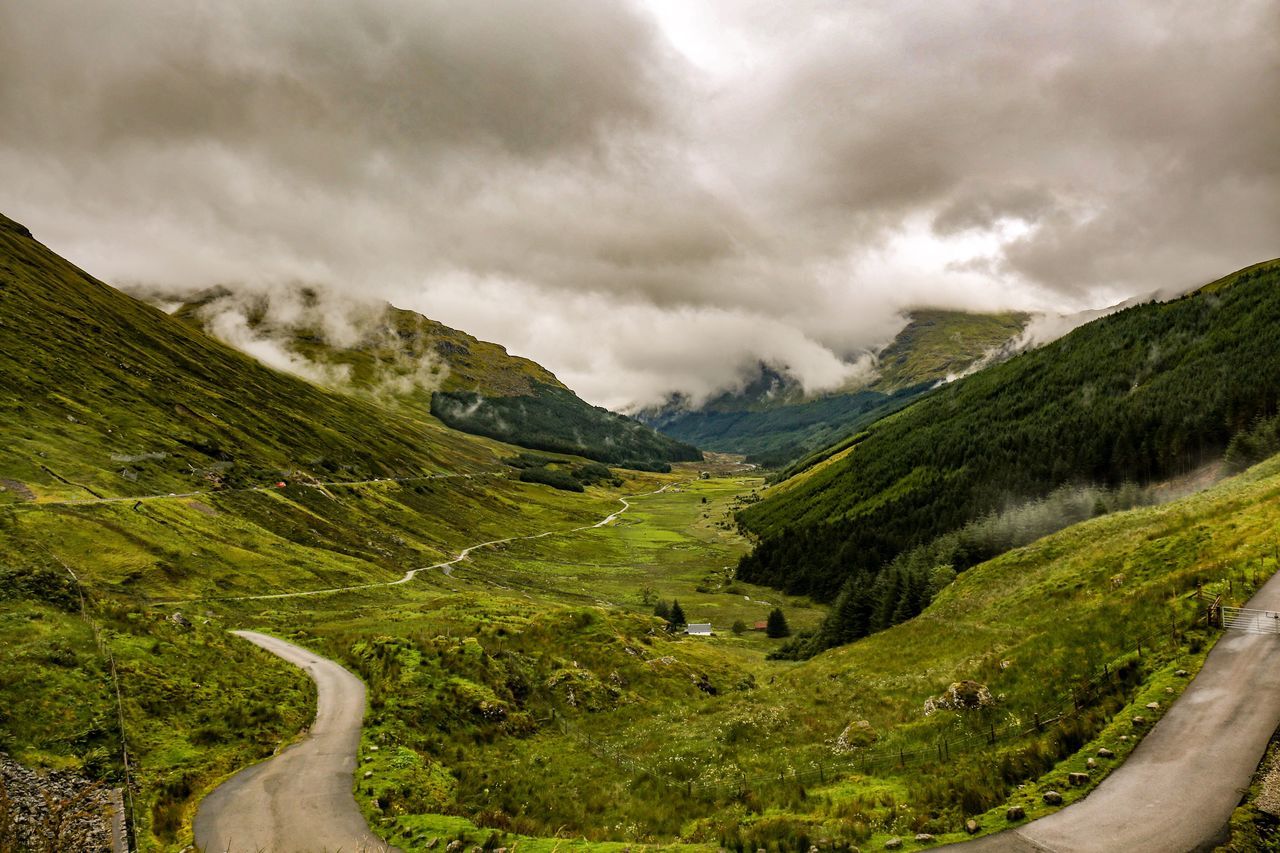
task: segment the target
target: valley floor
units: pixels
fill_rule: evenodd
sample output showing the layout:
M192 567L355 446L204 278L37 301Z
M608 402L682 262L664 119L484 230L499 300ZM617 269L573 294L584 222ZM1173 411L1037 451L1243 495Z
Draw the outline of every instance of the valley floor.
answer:
M572 846L690 845L736 849L880 846L893 837L960 840L967 818L989 831L1005 828L1010 803L1034 818L1051 811L1041 795L1052 787L1073 803L1111 770L1085 766L1100 747L1123 759L1144 733L1130 718L1158 719L1197 670L1216 635L1198 623L1201 585L1241 600L1274 571L1273 532L1280 520L1280 464L1269 463L1212 490L1170 505L1095 519L965 572L917 619L801 664L765 659L779 643L750 628L779 605L795 631L816 627L824 608L733 580L731 567L746 548L730 517L761 483L748 473L631 475L621 489L594 487L579 496L500 479L362 485L155 501L136 513L127 505L64 506L10 513L0 531L9 554L35 554L23 588L12 582L0 603L1 747L32 764L78 767L110 776L122 729L134 764L135 822L144 849L178 849L190 842L196 805L223 777L288 745L309 722L314 689L303 673L226 632L246 628L284 638L336 661L367 685L355 799L375 833L406 852L453 839L533 850ZM692 622L711 622L713 637L670 636L652 614L655 602L676 599ZM410 566L438 566L470 543L504 539L467 559L389 587ZM966 680L989 690L991 700L971 709L939 700ZM359 586L332 594L256 599L245 596ZM74 568L89 597L83 612L63 567ZM1089 771L1089 785L1068 787L1067 773ZM603 527L621 496L631 508Z

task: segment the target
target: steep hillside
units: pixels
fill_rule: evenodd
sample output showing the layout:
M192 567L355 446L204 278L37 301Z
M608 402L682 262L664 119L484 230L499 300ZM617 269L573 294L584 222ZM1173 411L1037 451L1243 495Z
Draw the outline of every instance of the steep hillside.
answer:
M174 315L250 351L264 343L289 362L283 365L338 392L373 398L420 415L428 412L453 428L535 449L576 454L604 462L643 468L661 468L671 461L694 461L701 457L695 448L659 434L639 422L584 402L541 365L416 313L376 301L349 302L305 288L254 294L215 288L179 306ZM336 311L343 315L338 323L332 319Z
M983 370L923 398L907 410L877 423L859 443L806 473L738 517L762 541L739 568L740 577L822 597L832 597L847 578L864 572L870 583L890 559L992 511L1044 495L1067 483L1088 483L1115 486L1128 481L1143 483L1191 469L1221 455L1233 438L1275 411L1280 393L1280 352L1273 344L1273 331L1280 322L1280 263L1270 262L1240 273L1229 287L1195 292L1177 300L1134 307L1086 325L1053 344ZM959 554L957 569L974 559Z
M663 408L640 413L640 418L666 434L704 448L746 454L750 460L770 467L781 466L837 442L896 410L942 381L964 373L993 356L1024 328L1029 318L1023 314L969 314L964 312L924 309L912 312L908 324L877 357L879 374L874 382L819 395L806 395L798 382L788 374L761 363L758 376L738 391L721 394L693 410L678 399Z
M354 479L475 468L494 459L486 446L409 412L389 412L370 401L328 391L274 371L181 322L98 281L51 252L10 219L0 218L0 421L10 426L0 449L0 470L24 485L0 493L0 502L50 496L77 497L143 494L203 487L257 484L299 472L329 479Z

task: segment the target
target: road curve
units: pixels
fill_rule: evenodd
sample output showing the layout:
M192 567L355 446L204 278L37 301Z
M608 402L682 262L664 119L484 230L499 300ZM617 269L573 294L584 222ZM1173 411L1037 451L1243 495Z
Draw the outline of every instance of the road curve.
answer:
M365 705L365 685L346 669L303 648L271 636L249 631L233 632L306 671L317 684L317 716L306 738L270 759L240 771L210 793L200 804L194 823L195 842L206 853L311 853L315 851L370 853L395 850L372 834L357 806L352 788Z
M1270 739L1280 723L1280 636L1227 632L1215 645L1198 675L1123 764L1081 802L1019 828L947 848L966 853L1103 853L1122 850L1131 853L1166 853L1212 849L1225 837L1227 822L1249 784ZM1280 572L1256 593L1247 606L1263 610L1280 611Z

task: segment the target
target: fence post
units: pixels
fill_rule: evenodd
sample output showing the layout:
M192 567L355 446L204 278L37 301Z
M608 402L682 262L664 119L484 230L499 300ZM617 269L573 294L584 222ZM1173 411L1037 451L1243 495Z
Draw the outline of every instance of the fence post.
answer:
M899 748L899 753L900 767L905 767L905 761L902 747Z
M1034 722L1037 732L1043 732L1043 727L1041 719L1039 713L1034 713Z
M995 732L994 723L993 720L990 724L990 739L989 743L993 746L996 742L996 737Z
M819 762L820 782L825 784L825 770L823 764Z
M1140 660L1142 656L1142 645L1140 640L1136 643L1137 655Z

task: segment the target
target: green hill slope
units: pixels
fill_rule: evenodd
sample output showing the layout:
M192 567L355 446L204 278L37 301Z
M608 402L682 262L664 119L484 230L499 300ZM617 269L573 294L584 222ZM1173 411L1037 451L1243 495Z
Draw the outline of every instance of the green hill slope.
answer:
M302 287L283 295L298 309L276 318L268 294L239 294L217 287L182 305L174 315L218 335L220 319L229 311L241 316L253 340L274 341L287 356L318 367L321 381L334 391L370 397L420 415L428 412L455 429L535 449L576 454L599 461L642 468L660 468L673 461L694 461L702 457L694 447L662 435L635 420L586 403L541 365L421 315L383 303L363 303L347 307L358 317L348 327L352 340L335 341L318 324L325 297Z
M0 449L0 469L36 496L86 497L184 491L195 487L252 485L298 472L328 479L356 479L478 467L494 457L484 445L411 413L387 411L370 401L328 391L274 371L181 322L98 281L51 252L9 219L0 218L0 420L10 426ZM20 499L17 490L0 491L0 502Z
M692 411L677 401L665 408L641 413L640 418L666 434L711 450L745 454L752 461L771 467L781 466L837 442L899 408L943 380L969 370L1017 336L1029 318L1023 314L971 314L955 311L924 309L913 311L908 323L891 344L878 354L879 376L872 384L814 396L805 394L797 380L762 363L759 375L739 392L721 394Z
M936 391L899 414L879 422L861 442L739 514L740 521L762 540L739 568L740 577L822 597L832 597L848 577L864 572L872 579L894 557L988 513L1075 482L1115 486L1127 481L1147 482L1192 469L1222 454L1234 436L1247 430L1258 418L1275 414L1280 393L1280 350L1274 346L1274 330L1280 322L1280 264L1272 262L1238 274L1231 287L1194 293L1171 302L1133 307L1086 325L1047 347L1020 355Z

